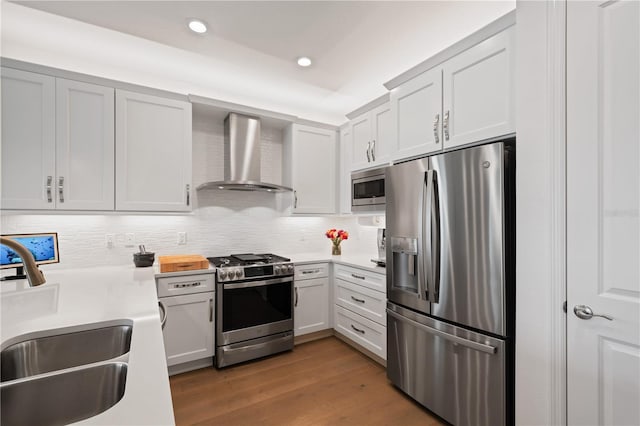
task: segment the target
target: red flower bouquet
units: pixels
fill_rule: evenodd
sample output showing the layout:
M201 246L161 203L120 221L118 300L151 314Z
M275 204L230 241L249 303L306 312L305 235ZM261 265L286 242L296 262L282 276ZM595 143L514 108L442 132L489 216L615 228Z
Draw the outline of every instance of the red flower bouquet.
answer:
M348 232L344 230L329 229L324 235L332 241L332 255L341 255L341 248L340 243L341 245L342 240L347 240L349 236Z

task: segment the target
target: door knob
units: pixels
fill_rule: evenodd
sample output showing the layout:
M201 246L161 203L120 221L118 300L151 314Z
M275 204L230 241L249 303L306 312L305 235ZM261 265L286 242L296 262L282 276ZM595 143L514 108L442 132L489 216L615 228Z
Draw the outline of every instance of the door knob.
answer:
M614 319L608 315L594 314L592 310L589 306L583 305L576 305L574 308L574 313L578 318L588 320L594 317L601 317L611 321Z

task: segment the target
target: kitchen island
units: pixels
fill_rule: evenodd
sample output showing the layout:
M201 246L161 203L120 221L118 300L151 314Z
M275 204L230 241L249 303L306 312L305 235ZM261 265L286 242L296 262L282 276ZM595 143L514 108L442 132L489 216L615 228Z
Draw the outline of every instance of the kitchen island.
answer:
M1 348L4 349L14 343L26 340L21 336L36 337L55 334L52 330L63 329L67 332L85 330L93 324L105 326L128 322L133 324L124 397L109 409L97 415L81 421L77 424L106 425L169 425L175 423L171 399L153 268L136 268L132 266L118 266L81 269L43 271L47 280L46 284L30 289L26 280L6 281L0 285L1 319L0 336Z

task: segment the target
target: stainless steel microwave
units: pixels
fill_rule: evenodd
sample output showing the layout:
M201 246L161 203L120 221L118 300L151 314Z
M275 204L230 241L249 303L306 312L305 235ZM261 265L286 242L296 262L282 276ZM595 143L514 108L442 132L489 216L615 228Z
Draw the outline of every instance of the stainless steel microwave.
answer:
M370 170L359 172L355 172L351 174L351 210L355 212L362 211L384 211L385 207L385 168Z

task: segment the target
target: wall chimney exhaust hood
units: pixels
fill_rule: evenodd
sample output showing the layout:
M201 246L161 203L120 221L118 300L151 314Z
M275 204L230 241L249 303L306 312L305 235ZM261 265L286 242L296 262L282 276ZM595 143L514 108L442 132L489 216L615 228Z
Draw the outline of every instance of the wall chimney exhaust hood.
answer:
M260 134L260 118L252 116L244 115L231 112L224 121L224 176L225 180L205 183L198 186L197 190L206 189L276 192L293 191L290 188L261 181L261 157Z

